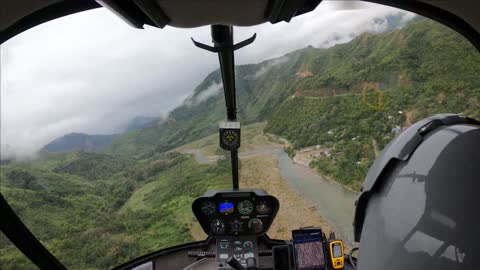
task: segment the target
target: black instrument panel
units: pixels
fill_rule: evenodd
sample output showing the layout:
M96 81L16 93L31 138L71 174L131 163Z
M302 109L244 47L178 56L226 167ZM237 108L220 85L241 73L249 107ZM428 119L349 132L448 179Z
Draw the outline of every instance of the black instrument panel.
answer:
M247 267L246 260L249 258L255 258L258 262L258 248L257 237L253 235L248 236L216 236L216 255L217 269L219 270L232 269L228 266L227 262L230 257L235 258L242 266Z
M260 189L246 189L244 190L211 190L206 192L203 196L198 198L193 202L192 207L193 212L203 229L209 235L261 235L267 232L273 221L279 209L279 203L277 199Z

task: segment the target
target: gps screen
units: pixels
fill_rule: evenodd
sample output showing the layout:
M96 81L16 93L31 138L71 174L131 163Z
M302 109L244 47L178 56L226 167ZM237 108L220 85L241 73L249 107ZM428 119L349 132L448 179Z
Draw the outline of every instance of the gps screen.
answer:
M336 257L341 257L342 255L341 247L340 244L334 244L333 247L333 257L338 258Z
M293 240L294 244L296 270L304 270L325 269L325 261L322 240L321 232L310 232L302 232L294 234Z

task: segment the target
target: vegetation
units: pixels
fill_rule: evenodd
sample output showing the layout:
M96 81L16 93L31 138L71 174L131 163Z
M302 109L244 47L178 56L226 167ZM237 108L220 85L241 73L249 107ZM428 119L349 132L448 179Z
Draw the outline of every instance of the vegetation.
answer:
M225 160L213 165L198 166L192 158L182 155L166 154L161 158L147 160L128 167L108 179L100 169L98 175L76 175L78 167L73 167L73 171L56 172L53 166L49 166L53 161L14 163L2 165L2 193L29 228L69 269L107 269L149 252L192 240L189 228L194 216L190 213L191 201L211 187L227 187L229 176L229 164ZM2 269L18 269L20 265L27 265L16 250L3 239L0 243ZM74 152L64 154L71 160L67 164L91 164L92 157L98 154ZM106 155L98 155L104 159Z
M291 144L285 149L291 157L299 148L316 145L330 151L314 159L311 165L334 180L358 188L375 155L403 128L424 117L440 112L462 113L480 119L480 54L463 38L449 29L425 19L417 19L402 29L376 35L364 33L351 42L326 49L308 47L262 63L237 67L239 117L243 124L257 123L242 131L243 135L258 134L260 130L288 139ZM129 132L116 138L104 151L95 153L72 151L56 153L41 153L37 160L1 163L0 184L2 194L37 237L70 269L107 269L133 258L161 248L190 241L193 218L190 209L191 201L209 188L228 187L230 174L228 159L220 159L215 165L198 165L191 157L167 152L172 149L197 148L210 145L219 138L214 134L218 123L225 115L224 97L218 93L205 98L204 91L221 82L219 70L212 72L195 90L194 94L160 123ZM0 235L0 260L3 269L30 269L29 262ZM249 149L260 143L267 145L264 136L245 141L241 149ZM223 154L215 147L208 147L205 154ZM187 143L199 138L205 138L183 147Z
M379 35L364 34L349 43L336 46L317 55L311 60L309 69L313 72L312 76L300 81L296 95L284 101L274 113L265 131L285 137L292 143L295 149L313 145L321 145L329 149L330 156L324 155L313 161L311 165L336 180L359 190L362 181L376 154L380 150L402 129L421 119L437 113L460 113L480 119L480 54L463 38L445 27L422 18L411 23L403 29Z

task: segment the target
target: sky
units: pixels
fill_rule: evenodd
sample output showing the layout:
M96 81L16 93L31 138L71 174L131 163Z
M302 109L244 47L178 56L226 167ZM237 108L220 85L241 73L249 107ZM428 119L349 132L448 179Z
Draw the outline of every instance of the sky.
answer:
M107 10L98 9L67 16L35 27L13 38L1 45L0 109L0 138L2 158L18 157L30 157L43 146L54 139L72 132L80 132L92 134L105 134L121 132L130 120L137 116L164 116L191 95L194 89L209 73L218 68L217 55L195 48L189 38L209 44L211 39L209 27L186 29L167 27L160 29L147 26L143 29L132 28ZM258 63L310 45L316 47L329 47L339 43L344 43L363 32L383 32L388 25L383 18L389 15L401 15L404 24L415 15L410 13L381 5L362 3L347 6L340 1L324 1L312 12L292 19L290 23L266 24L250 27L236 27L234 36L237 43L257 32L257 38L254 43L236 52L236 64ZM216 85L207 90L212 92L219 91Z

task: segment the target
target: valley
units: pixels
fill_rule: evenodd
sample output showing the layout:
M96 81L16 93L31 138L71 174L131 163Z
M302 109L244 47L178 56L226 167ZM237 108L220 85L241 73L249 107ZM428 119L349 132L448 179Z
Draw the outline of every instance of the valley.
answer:
M241 179L241 188L252 188L259 187L276 196L281 202L282 207L269 233L270 237L277 237L281 239L289 239L291 229L303 226L300 224L320 224L327 232L334 231L344 239L348 246L352 246L353 236L351 232L351 223L353 219L354 202L357 194L317 173L304 162L295 159L298 156L313 152L319 153L323 151L315 146L302 149L296 152L293 159L289 158L283 149L289 146L288 142L279 140L270 134L262 132L267 123L257 123L243 127L247 135L243 137L247 146L239 154L241 165L240 175ZM199 164L212 164L222 157L208 150L216 147L218 137L213 135L173 150L192 155ZM188 147L200 147L193 149ZM197 231L194 227L191 231Z

